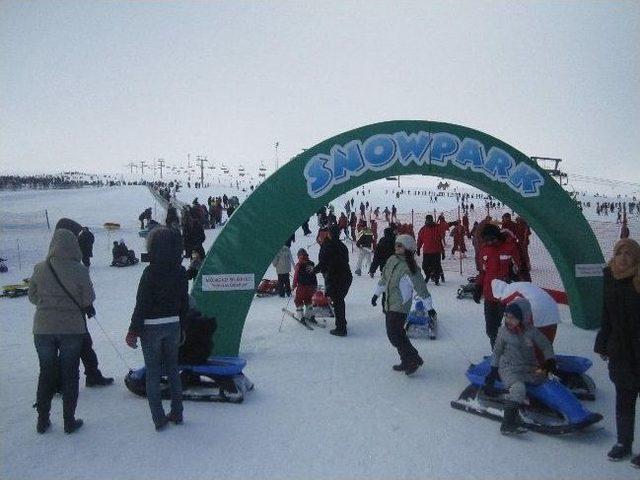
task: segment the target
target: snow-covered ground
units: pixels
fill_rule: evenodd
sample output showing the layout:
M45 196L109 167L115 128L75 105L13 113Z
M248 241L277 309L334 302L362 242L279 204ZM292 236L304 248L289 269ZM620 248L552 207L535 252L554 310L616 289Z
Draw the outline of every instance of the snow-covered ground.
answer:
M438 340L413 340L426 363L411 379L390 369L398 357L386 338L382 312L368 304L376 281L366 276L355 278L347 299L348 338L337 338L318 328L311 333L279 312L289 300L276 297L255 299L246 322L240 354L249 361L244 373L256 384L241 405L214 403L185 403L185 424L155 433L146 401L131 394L122 383L128 368L143 364L141 351L127 348L124 341L143 264L121 269L109 268L111 241L122 238L139 254L145 247L138 235L137 214L155 202L144 186L56 191L0 192L1 209L22 212L47 208L52 224L65 215L91 227L96 236L91 274L97 293L97 318L88 322L103 373L116 377L116 385L100 389L81 388L77 413L86 423L78 433L67 437L62 431L60 397L53 400L52 429L45 435L36 434L34 402L38 368L31 334L33 307L26 298L0 299L0 364L3 382L0 392L0 479L64 479L347 478L436 478L440 479L527 478L639 478L628 462L610 463L605 454L615 441L614 390L608 379L605 365L592 351L595 332L578 329L571 324L567 307L561 307L563 318L555 345L558 353L582 355L594 360L591 373L598 386L597 399L587 407L604 415L604 420L589 430L557 438L529 432L517 438L500 436L498 423L452 409L449 404L467 386L464 370L489 352L481 307L470 300L455 300L456 288L466 280L450 267L446 284L431 288L441 324ZM44 258L51 233L44 227L1 231L0 256L8 255L10 272L1 276L3 285L30 275L33 264ZM238 194L234 188L218 186L209 190L184 190L179 198L189 203L195 195L202 201L209 195ZM366 198L381 205L395 203L384 195L385 183L375 183ZM396 204L401 212L415 207L416 198L404 197ZM313 238L299 235L291 251L312 244ZM119 222L123 227L114 234L102 229L103 222ZM206 249L221 230L208 230ZM20 242L20 266L13 249ZM318 247L310 246L311 258L317 257ZM333 202L336 206L344 204L344 197ZM266 277L276 277L271 268Z

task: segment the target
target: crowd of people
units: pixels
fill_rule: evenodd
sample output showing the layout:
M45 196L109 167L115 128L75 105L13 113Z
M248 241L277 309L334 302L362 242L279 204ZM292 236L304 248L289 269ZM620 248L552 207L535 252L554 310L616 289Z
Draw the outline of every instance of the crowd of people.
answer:
M338 219L332 206L317 211L319 252L317 262L312 262L306 249L297 250L295 263L290 250L294 238L289 238L272 262L278 274L278 291L282 297L294 295L297 312L303 319L312 317L311 300L318 287L317 274L323 275L326 294L333 308L335 327L329 331L333 336L346 337L348 324L345 300L353 281L347 245L342 240L350 240L359 249L356 272L359 276L365 262L369 262L369 276L381 275L370 303L376 307L381 296L388 340L398 353L400 361L391 368L411 376L424 362L406 334L404 326L415 297L424 303L430 315L436 314L427 284L432 279L436 285L444 279L440 262L445 255L444 237L451 228L455 249L466 250L464 239L472 238L476 252L477 277L474 301L484 300L485 330L492 350L491 371L484 383L488 393L499 378L509 393L500 432L510 434L522 431L517 412L526 399L525 383L541 383L556 369L553 345L559 319L558 307L548 294L530 281L526 244L530 232L524 218L513 220L507 212L499 223L488 217L469 230L468 220L450 222L428 215L417 235L390 221L378 242L376 219L366 216L369 206L363 199L355 213L350 200ZM46 260L35 266L28 297L36 306L33 334L40 365L36 407L38 411L37 431L44 434L50 426L51 400L56 391L62 392L64 431L71 434L83 425L76 415L80 359L84 362L87 386L110 385L114 379L102 376L85 320L96 315L92 305L95 297L89 273L93 236L89 229L65 218L57 224ZM177 367L177 348L181 320L188 307L187 283L203 262L204 224L213 227L220 222L217 210L231 207L229 199L209 197L205 207L196 200L182 211L181 219L169 208L165 226L154 226L147 238L149 262L141 278L126 343L134 349L140 340L147 369L147 393L152 419L157 430L163 430L169 422L182 423L183 411ZM632 456L636 403L640 390L640 245L632 239L622 239L615 245L612 257L604 271L604 302L602 324L593 349L608 362L610 377L616 388L616 418L617 442L607 456L614 461ZM171 411L166 415L159 395L161 374L167 375L171 390ZM193 260L188 271L181 265L184 257ZM633 465L640 466L639 454L632 458ZM416 261L422 255L422 272ZM292 286L288 274L294 270ZM355 227L349 220L356 214Z
M120 182L114 179L84 174L80 172L70 172L56 175L31 175L27 176L7 175L0 175L0 190L5 189L11 190L18 189L60 189L77 188L89 186L93 187L110 185L111 186L120 184Z

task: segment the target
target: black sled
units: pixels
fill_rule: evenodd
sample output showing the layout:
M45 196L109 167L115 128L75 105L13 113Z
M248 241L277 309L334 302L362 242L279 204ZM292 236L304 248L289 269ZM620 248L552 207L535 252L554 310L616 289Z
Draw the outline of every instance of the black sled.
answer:
M462 285L458 288L456 298L458 299L469 298L473 298L473 295L476 289L476 282L475 284L476 277L467 277L468 284Z

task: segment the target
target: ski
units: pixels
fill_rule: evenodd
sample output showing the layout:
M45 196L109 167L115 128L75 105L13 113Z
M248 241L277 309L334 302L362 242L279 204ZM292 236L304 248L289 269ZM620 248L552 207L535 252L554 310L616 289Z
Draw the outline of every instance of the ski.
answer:
M282 308L282 312L295 320L303 326L309 330L314 330L314 328L310 325L303 319L297 317L294 313L289 310L285 308Z
M319 320L313 315L310 317L305 317L305 322L315 327L326 328L327 323L325 318L321 321L317 321Z

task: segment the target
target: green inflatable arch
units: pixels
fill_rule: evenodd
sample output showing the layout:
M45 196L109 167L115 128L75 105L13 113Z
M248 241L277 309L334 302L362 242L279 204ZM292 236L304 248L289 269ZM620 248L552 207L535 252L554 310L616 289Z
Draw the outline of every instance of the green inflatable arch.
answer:
M391 121L366 126L337 135L307 150L282 167L257 188L230 218L208 253L194 285L192 293L203 312L218 319L218 329L214 338L216 355L238 355L244 323L256 289L277 251L294 231L320 208L342 194L364 184L389 176L420 174L447 178L471 185L491 195L525 217L547 248L559 272L568 296L573 324L586 329L599 327L602 298L602 253L590 227L576 204L556 182L525 155L502 141L479 131L453 124L424 121Z

